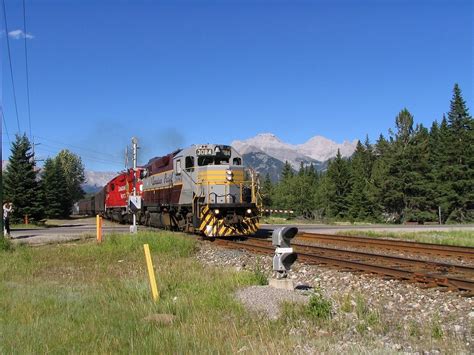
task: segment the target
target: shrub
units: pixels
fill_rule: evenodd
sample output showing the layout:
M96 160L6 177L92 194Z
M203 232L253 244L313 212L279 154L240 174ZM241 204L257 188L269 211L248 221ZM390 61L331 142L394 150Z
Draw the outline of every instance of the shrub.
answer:
M307 312L312 318L321 319L327 320L331 318L332 314L332 303L328 300L323 297L320 292L316 292L316 293L312 295L309 301L307 308Z

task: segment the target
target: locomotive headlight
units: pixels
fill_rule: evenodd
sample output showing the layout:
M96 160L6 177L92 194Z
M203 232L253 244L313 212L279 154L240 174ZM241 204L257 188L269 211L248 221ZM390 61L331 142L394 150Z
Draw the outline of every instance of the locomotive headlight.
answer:
M227 181L232 181L232 179L233 179L231 175L227 175L226 177Z
M250 209L248 209L246 210L247 214L251 214L252 212L252 210Z
M214 212L215 215L218 215L220 213L219 209L215 209Z
M227 181L232 181L233 179L233 172L230 170L226 170L226 177Z
M140 192L144 191L143 190L143 185L140 185L139 188Z

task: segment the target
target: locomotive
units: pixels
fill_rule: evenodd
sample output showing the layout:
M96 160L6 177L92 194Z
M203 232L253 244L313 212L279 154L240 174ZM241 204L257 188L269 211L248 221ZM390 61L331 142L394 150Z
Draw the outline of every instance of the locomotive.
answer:
M258 231L259 211L257 204L258 178L254 172L244 167L242 157L232 146L215 144L191 145L164 156L151 159L146 165L138 169L132 179L138 194L142 199L141 208L137 215L140 224L173 230L199 234L209 237L229 237L250 235ZM104 211L97 211L108 218L117 220L115 216L122 216L122 221L128 221L124 214L129 211L124 205L125 200L121 198L119 207L113 207L109 196L113 190L111 186L113 181L116 188L124 185L120 175L104 187L104 196L95 198L104 199Z
M122 223L131 223L131 215L128 208L128 200L135 186L136 194L140 196L142 189L142 185L141 180L143 172L143 168L137 168L137 170L130 169L121 173L106 184L106 186L93 196L83 199L78 202L78 213L85 215L94 215L98 214L106 218Z

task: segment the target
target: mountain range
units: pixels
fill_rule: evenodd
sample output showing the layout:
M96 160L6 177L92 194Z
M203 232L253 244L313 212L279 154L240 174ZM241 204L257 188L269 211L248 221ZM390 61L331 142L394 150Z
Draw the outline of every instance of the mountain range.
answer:
M302 162L305 167L312 163L318 171L322 171L326 169L328 161L336 156L338 149L343 157L350 157L353 153L357 144L357 140L338 143L321 136L316 136L311 138L306 142L302 144L293 145L282 141L272 133L262 133L254 137L241 141L234 141L230 144L244 157L245 164L253 168L262 175L266 175L268 173L273 181L278 180L282 167L287 160L295 170L298 170Z

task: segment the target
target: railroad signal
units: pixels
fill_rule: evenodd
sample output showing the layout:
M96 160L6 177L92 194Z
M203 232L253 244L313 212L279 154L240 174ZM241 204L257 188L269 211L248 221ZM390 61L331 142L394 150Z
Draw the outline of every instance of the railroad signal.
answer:
M291 241L296 235L298 231L298 228L289 226L281 228L274 230L272 237L272 245L276 247L275 252L273 259L273 269L276 273L277 279L286 278L288 273L291 269L292 264L297 260L297 254L293 250L290 243Z

